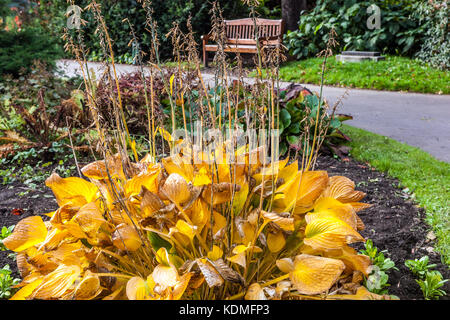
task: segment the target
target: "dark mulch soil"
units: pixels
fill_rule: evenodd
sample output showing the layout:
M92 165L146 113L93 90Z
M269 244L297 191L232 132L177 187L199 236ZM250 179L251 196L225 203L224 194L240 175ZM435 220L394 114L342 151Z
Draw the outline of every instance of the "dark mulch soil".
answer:
M398 181L366 165L347 158L342 161L329 156L323 156L318 159L316 169L326 170L330 176L337 175L343 175L353 180L356 185L356 189L365 192L367 196L361 201L373 205L372 207L359 212L358 214L367 228L360 233L367 239L372 239L374 245L380 249L388 251L388 256L392 259L399 270L390 270L389 275L389 294L395 295L402 299L423 299L422 293L412 274L404 264L405 260L419 258L428 254L431 263L437 264L436 270L440 271L445 279L450 279L449 267L441 263L440 255L433 251L434 242L430 238L430 227L424 221L426 214L423 208L418 207L398 186ZM443 288L448 294L450 290L450 284L448 281ZM448 295L441 299L450 299Z
M359 215L367 227L361 234L366 238L372 239L375 246L382 250L387 250L390 258L394 261L399 271L392 270L389 274L389 281L391 285L389 293L397 296L401 299L423 299L422 293L412 274L404 265L404 260L419 258L425 255L430 256L430 263L436 263L438 269L446 279L450 278L449 268L441 263L439 254L433 251L434 242L429 239L429 227L424 221L425 213L423 209L418 207L407 195L397 188L398 181L372 169L368 165L359 163L351 159L340 160L324 154L318 160L316 169L328 171L329 175L343 175L353 180L357 189L367 193L364 202L374 204L371 208L361 211ZM8 186L0 185L0 227L15 224L25 217L47 213L57 209L57 204L53 197L49 197L52 193L44 184L42 190L32 191L24 197L20 197L16 194L26 188L23 184L15 183ZM6 256L11 252L0 251L0 267L9 264L14 273L14 276L18 277L17 269L14 261ZM19 215L12 215L13 209L21 209L24 211ZM443 289L450 293L450 283L447 282Z

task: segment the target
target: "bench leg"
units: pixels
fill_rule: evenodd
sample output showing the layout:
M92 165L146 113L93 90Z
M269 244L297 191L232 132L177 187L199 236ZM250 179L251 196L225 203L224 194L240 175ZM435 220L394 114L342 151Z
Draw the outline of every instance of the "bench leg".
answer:
M207 67L208 65L208 61L207 52L205 48L203 46L203 61L204 67Z

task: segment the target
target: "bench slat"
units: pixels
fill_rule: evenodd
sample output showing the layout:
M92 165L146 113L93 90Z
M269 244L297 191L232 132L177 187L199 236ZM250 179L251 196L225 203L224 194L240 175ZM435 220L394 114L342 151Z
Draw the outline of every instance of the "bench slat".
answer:
M264 40L262 45L269 45L271 46L280 45L282 41L282 35L284 31L284 23L282 19L278 20L266 19L256 19L254 22L252 18L242 18L244 19L224 20L226 28L225 32L227 38L224 50L226 52L256 53L257 49L255 36L255 21L257 27L257 35L258 39L265 38L272 38L269 40ZM207 51L218 51L218 45L207 44L208 40L211 36L203 36L203 60L205 67L207 64Z

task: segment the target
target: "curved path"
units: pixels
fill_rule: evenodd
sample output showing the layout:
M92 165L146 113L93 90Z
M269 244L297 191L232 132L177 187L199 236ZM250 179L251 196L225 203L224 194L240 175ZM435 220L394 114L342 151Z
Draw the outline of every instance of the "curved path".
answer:
M349 89L325 86L323 90L323 95L328 101L332 105L347 92L337 112L353 115L353 119L346 122L350 125L370 131L422 149L441 161L450 162L450 95L438 95L354 89ZM68 76L81 75L80 68L76 61L68 60L61 60L56 63L60 70ZM117 73L122 74L136 71L138 67L129 65L117 65ZM98 63L89 63L89 67L98 75L102 73L102 65ZM214 83L213 75L204 73L204 79L210 84ZM319 91L319 86L313 85L305 85L313 91ZM280 82L281 87L287 86L290 82ZM249 78L245 80L250 83L254 80Z

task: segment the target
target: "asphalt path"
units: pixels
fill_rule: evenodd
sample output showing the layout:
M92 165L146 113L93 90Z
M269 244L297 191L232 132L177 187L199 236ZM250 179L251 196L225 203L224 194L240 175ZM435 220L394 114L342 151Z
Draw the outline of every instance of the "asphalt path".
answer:
M332 105L340 101L337 112L352 115L354 120L345 121L349 125L370 131L422 149L441 161L450 162L450 95L440 95L384 91L353 89L325 86L323 90L323 97ZM57 67L67 76L81 75L81 69L78 63L72 60L58 60ZM138 67L130 65L117 64L116 67L118 75L137 71ZM105 71L100 63L88 63L88 68L95 72L97 78ZM205 82L212 86L214 85L214 75L206 73L203 74ZM313 91L319 92L319 86L306 84L305 86ZM280 82L280 88L288 86L290 82ZM252 83L254 79L246 77L245 82Z

